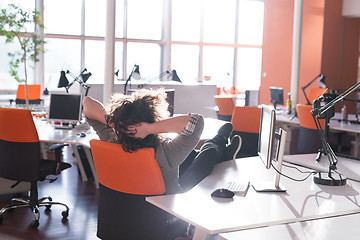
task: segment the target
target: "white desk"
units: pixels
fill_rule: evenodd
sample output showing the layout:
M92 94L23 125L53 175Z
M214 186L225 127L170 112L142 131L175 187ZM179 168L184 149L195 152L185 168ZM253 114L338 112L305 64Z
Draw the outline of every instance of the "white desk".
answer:
M54 128L51 124L46 121L43 121L38 119L34 119L39 138L41 142L58 143L66 143L70 144L72 148L75 155L81 176L83 181L87 181L88 180L83 166L81 160L77 145L83 145L84 149L86 155L94 178L94 183L98 189L99 185L95 168L90 150L90 140L94 138L98 140L98 137L94 130L91 128L87 130L75 129L77 128L69 129L58 129ZM82 132L86 132L86 136L81 138L78 134Z
M360 183L349 180L346 186L323 186L314 184L311 177L303 182L295 182L286 178L282 177L281 182L287 189L287 193L258 193L251 187L245 197L236 195L233 199L214 199L210 197L211 192L218 188L226 186L228 181L235 179L246 179L253 183L260 180L273 180L274 170L266 170L263 164L258 157L250 157L225 162L216 166L212 174L191 190L182 194L148 197L147 201L158 207L195 226L194 240L205 239L208 234L215 234L294 222L309 220L360 212ZM295 170L288 168L283 168L283 172L293 177L300 178L305 177Z
M337 240L341 239L352 240L358 240L360 237L360 230L359 226L360 218L360 214L353 214L349 215L345 215L337 217L328 218L285 224L261 228L219 234L219 239L224 240L237 240L242 239L261 240L268 239L291 240L314 240L312 239L321 240Z
M340 113L335 113L335 115L331 120L330 118L329 130L332 130L344 132L355 135L355 143L354 154L355 156L359 156L358 145L359 147L360 139L360 124L356 124L348 122L340 121L336 120L341 118L341 117ZM299 121L297 117L291 119L289 118L293 115L288 115L284 113L279 113L281 114L276 114L276 121L278 126L286 125L290 126L299 127ZM349 120L355 121L356 119L354 114L349 114L348 117Z
M315 170L328 172L329 166L329 162L327 156L321 156L319 162L316 161L317 154L301 154L297 155L287 155L282 159L286 162L295 163L293 164L304 166ZM338 157L337 170L338 172L350 179L360 182L360 161L342 157Z

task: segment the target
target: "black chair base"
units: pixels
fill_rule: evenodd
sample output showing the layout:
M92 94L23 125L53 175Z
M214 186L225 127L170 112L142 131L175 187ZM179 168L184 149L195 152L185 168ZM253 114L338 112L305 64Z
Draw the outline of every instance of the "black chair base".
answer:
M139 239L156 240L163 239L161 240L175 239L174 235L186 232L187 223L183 222L180 220L174 222L174 216L145 201L145 195L137 195L122 193L106 187L100 183L99 188L99 198L98 221L97 237L106 240Z
M37 228L39 225L39 217L40 219L39 207L45 206L47 208L45 209L50 209L52 205L61 205L65 207L67 209L62 212L62 214L63 218L67 218L69 214L69 209L67 205L59 202L53 202L51 197L44 197L40 199L39 199L37 204L33 205L31 204L30 200L27 200L18 198L14 198L10 201L14 202L18 202L2 208L0 211L0 223L2 223L3 219L3 215L5 212L9 212L13 210L18 208L22 208L27 207L25 208L30 208L31 210L34 214L34 219L31 224L32 227Z

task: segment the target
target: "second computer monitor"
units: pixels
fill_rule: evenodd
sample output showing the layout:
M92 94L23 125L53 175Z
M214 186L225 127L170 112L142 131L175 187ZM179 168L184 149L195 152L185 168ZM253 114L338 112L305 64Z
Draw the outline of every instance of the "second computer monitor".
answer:
M64 125L68 125L69 124L74 125L81 120L82 95L78 94L70 94L66 93L66 94L55 93L50 95L50 100L49 113L48 118L50 121L59 122Z
M284 105L284 99L283 88L277 87L270 87L270 94L271 102L276 110L276 108L277 105Z

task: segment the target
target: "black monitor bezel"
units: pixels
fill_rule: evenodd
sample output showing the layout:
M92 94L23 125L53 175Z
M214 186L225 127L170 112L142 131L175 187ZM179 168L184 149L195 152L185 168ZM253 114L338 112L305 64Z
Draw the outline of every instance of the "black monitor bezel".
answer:
M279 87L270 87L270 99L273 105L275 109L277 105L284 105L284 93L283 88Z
M70 124L75 124L81 120L82 110L82 96L81 94L63 93L51 93L50 95L50 99L48 115L48 120L54 122L58 122L67 124L72 123ZM57 116L53 116L52 111L52 109L55 107L52 105L53 97L56 96L61 96L78 97L78 99L77 103L79 104L78 109L78 116L75 118L60 118Z
M262 105L261 116L260 127L258 143L258 155L262 161L268 169L271 167L272 155L274 144L275 133L276 119L276 114L274 109L264 105ZM264 123L266 115L270 115L270 123ZM265 136L266 138L265 140L264 136L265 131L269 131L269 132L268 136ZM266 148L265 153L262 147L266 145ZM266 141L265 143L262 141Z

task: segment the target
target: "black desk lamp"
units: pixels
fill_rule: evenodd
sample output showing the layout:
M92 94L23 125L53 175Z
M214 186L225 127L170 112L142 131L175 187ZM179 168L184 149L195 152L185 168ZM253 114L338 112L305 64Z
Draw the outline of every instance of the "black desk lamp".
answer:
M75 82L78 82L86 91L85 96L87 96L90 86L86 84L86 82L92 74L90 72L86 73L84 73L88 70L85 68L77 77L68 70L65 72L66 71L61 71L61 75L58 84L58 88L65 87L67 94L69 89ZM66 74L68 74L74 78L74 79L70 84L66 76Z
M168 71L168 70L166 71L161 73L157 76L146 81L145 84L139 85L139 87L140 89L148 85L152 82L156 80L163 78L161 77L169 76L171 81L175 81L181 83L183 83L182 82L177 74L176 70Z
M124 94L127 94L127 86L129 82L130 82L132 77L137 80L139 80L141 77L139 69L139 65L137 65L135 64L124 86Z
M313 109L311 112L315 122L320 138L322 142L324 152L327 156L329 161L329 169L326 177L322 176L320 172L318 177L314 176L314 182L320 184L325 185L338 186L346 184L346 178L340 174L335 171L337 167L336 166L338 161L336 156L330 145L327 140L327 134L330 118L334 116L335 112L334 106L341 101L347 96L358 88L360 87L360 82L358 82L344 92L340 95L336 96L336 98L334 94L325 94L320 97L314 101ZM321 125L318 119L325 119L325 125L323 130ZM317 161L319 161L320 157L318 153ZM336 173L336 176L333 175Z
M306 85L302 87L302 90L303 92L308 105L310 105L313 103L310 103L309 99L308 99L305 91L315 80L319 78L318 83L319 87L322 88L326 88L325 81L325 76L322 74L320 74L318 75Z

